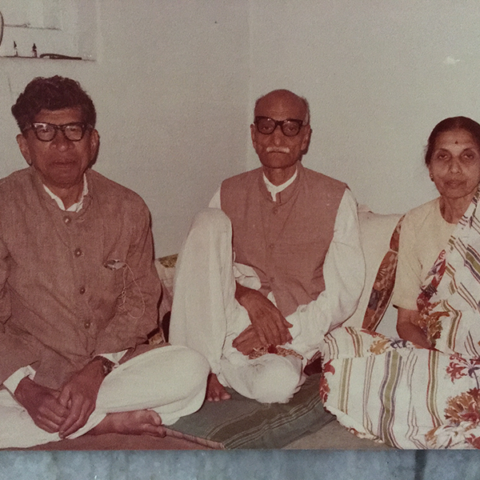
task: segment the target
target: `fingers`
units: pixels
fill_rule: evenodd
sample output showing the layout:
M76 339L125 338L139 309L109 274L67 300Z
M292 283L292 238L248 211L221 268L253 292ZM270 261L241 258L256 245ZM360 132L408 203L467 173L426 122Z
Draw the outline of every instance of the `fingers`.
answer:
M292 338L289 329L292 325L287 322L283 316L282 319L282 327L280 330L281 340L279 344L276 345L283 345L287 343L291 342Z
M41 418L36 418L35 420L34 418L34 423L40 428L48 432L49 433L54 433L59 432L60 426L61 425L47 419Z
M277 308L272 305L273 309L269 313L270 321L267 323L256 324L255 327L260 326L264 329L266 340L266 345L282 345L290 342L292 338L289 329L290 324L286 320Z
M100 362L93 361L88 364L80 371L75 374L63 387L58 400L65 407L69 410L67 417L61 425L60 430L60 436L65 437L70 435L80 428L84 426L91 414L94 410L99 389L104 377Z
M66 437L75 432L84 425L93 411L95 406L90 399L78 391L75 395L71 387L68 383L62 390L58 400L64 407L68 407L68 413L61 423L59 433L62 438Z
M260 341L255 329L251 326L249 326L232 342L232 346L241 352L242 354L246 355L250 354L252 350L266 344Z
M253 352L254 349L259 348L263 346L268 346L268 344L261 342L253 326L249 326L236 338L232 344L232 346L245 355L248 355Z
M19 383L15 392L15 397L20 404L23 405L34 422L38 427L50 433L58 432L67 414L67 409L60 404L57 399L58 393L54 390L48 388L37 384L32 380L25 378Z
M263 344L282 345L291 341L291 336L289 330L290 325L278 309L267 300L266 308L262 308L257 314L255 320L251 317L252 324L255 328Z
M286 328L290 328L293 327L293 324L289 323L284 316L283 318L282 316L283 320L283 324Z
M65 409L69 408L69 403L71 396L71 391L68 387L64 387L60 393L58 397L58 401Z
M84 426L94 409L94 403L93 406L90 400L80 396L78 396L73 399L70 411L67 417L61 425L60 428L59 433L62 438L67 437L79 429Z
M36 425L48 432L51 433L59 432L61 424L62 424L65 418L67 411L56 402L46 402L39 408L36 416L32 417Z
M262 343L262 344L267 345L272 344L276 345L280 344L281 340L281 336L279 331L275 322L262 323L258 322L252 323L252 324L258 336Z
M255 329L251 325L248 327L236 337L232 343L233 346L235 347L239 344L243 343L247 341L251 341L255 338L258 338L260 344L261 342L257 334Z
M273 303L261 293L257 291L238 286L239 291L244 291L239 300L243 307L247 310L251 323L254 328L259 340L262 345L282 345L290 342L292 339L289 329L292 326ZM233 346L238 349L238 344Z
M256 347L252 347L249 341L241 341L234 345L234 346L238 351L244 355L248 356Z
M52 396L44 398L43 404L39 406L38 411L39 415L46 419L50 420L56 424L60 425L68 414L68 410L62 405Z
M288 322L282 314L278 311L277 324L277 326L279 330L281 343L276 344L278 345L282 345L288 343L292 340L292 337L289 330L293 325Z

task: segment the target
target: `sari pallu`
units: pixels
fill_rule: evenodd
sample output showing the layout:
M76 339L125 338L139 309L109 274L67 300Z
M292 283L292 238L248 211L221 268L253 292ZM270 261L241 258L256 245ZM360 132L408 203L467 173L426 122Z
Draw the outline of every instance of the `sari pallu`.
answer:
M457 353L469 357L480 357L480 209L477 213L479 191L475 196L466 212L456 227L446 249L441 252L421 288L421 292L417 300L417 307L420 314L419 324L437 350L451 354Z
M420 314L419 324L435 345L435 350L421 349L406 341L388 338L376 333L354 328L340 328L326 336L321 348L324 361L324 375L319 389L326 409L337 416L338 421L358 436L382 442L394 447L409 449L444 448L480 448L480 388L478 375L480 368L480 254L480 221L477 215L478 191L467 211L455 229L446 247L440 254L422 287L417 303Z

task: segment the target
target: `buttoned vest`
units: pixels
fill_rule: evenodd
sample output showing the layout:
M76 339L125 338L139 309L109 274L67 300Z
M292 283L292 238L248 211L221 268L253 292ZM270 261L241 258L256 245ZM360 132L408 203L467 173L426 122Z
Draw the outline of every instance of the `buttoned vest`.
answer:
M298 163L298 174L294 182L276 196L276 201L273 201L263 179L263 169L259 168L227 179L221 185L221 207L231 221L233 230L233 248L236 262L248 265L254 268L261 281L261 292L266 296L272 291L279 309L285 317L294 312L299 305L307 304L316 299L325 288L323 269L324 261L334 233L334 226L338 208L346 188L345 184L322 174L305 168Z

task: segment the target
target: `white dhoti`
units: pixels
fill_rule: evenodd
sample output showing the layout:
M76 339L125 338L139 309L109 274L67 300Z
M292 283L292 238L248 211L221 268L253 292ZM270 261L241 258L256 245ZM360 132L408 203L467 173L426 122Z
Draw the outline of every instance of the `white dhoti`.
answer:
M95 409L84 426L67 438L76 438L86 433L96 426L110 413L148 409L153 410L159 414L164 425L171 425L181 417L192 413L199 409L204 400L209 365L205 359L196 352L181 346L164 346L137 356L114 369L104 380L99 390ZM24 448L60 440L58 433L49 433L36 426L29 414L5 388L0 393L0 448Z
M169 341L174 345L184 345L199 352L209 361L212 371L223 385L230 387L246 397L266 403L286 403L298 389L304 380L302 373L305 362L294 356L283 357L273 354L267 354L255 359L250 359L232 346L233 340L251 324L247 311L235 299L236 280L234 270L246 271L245 266L234 265L232 247L232 229L230 221L222 210L211 208L202 211L196 216L177 262L174 289L174 294ZM250 275L237 277L237 281L250 288L260 289L260 282L253 269L248 267ZM295 350L295 340L286 347Z

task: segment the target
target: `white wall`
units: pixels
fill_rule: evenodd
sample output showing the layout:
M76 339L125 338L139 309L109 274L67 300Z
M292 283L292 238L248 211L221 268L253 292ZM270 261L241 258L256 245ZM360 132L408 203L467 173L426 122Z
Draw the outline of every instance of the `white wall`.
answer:
M434 125L447 116L466 115L480 122L480 3L476 0L291 0L250 0L251 40L251 102L260 95L274 88L288 88L307 97L311 104L313 134L309 154L303 159L306 166L346 181L359 201L379 213L403 212L434 197L437 193L422 163L423 148ZM250 149L248 167L256 166L258 162Z
M177 252L194 213L208 202L222 179L244 170L248 135L247 120L248 92L248 2L241 0L134 0L98 0L97 6L90 0L84 4L90 8L92 19L98 7L97 62L27 60L0 58L0 143L1 147L0 178L26 165L14 141L18 130L9 109L27 83L35 76L65 75L79 80L95 102L98 114L98 129L101 135L101 149L96 169L110 178L133 189L142 195L152 212L156 252L159 256Z
M194 213L206 204L222 179L259 164L250 144L248 128L255 98L274 88L288 88L307 97L311 103L313 135L305 165L348 182L357 199L379 213L403 212L434 197L435 191L422 164L422 152L429 132L442 117L463 114L480 121L480 8L477 0L231 0L83 0L93 19L98 12L97 60L93 63L0 59L0 113L1 177L25 165L14 142L17 129L9 110L18 95L33 76L60 74L78 79L91 95L97 107L102 144L97 170L142 194L152 212L157 255L166 255L177 251Z

